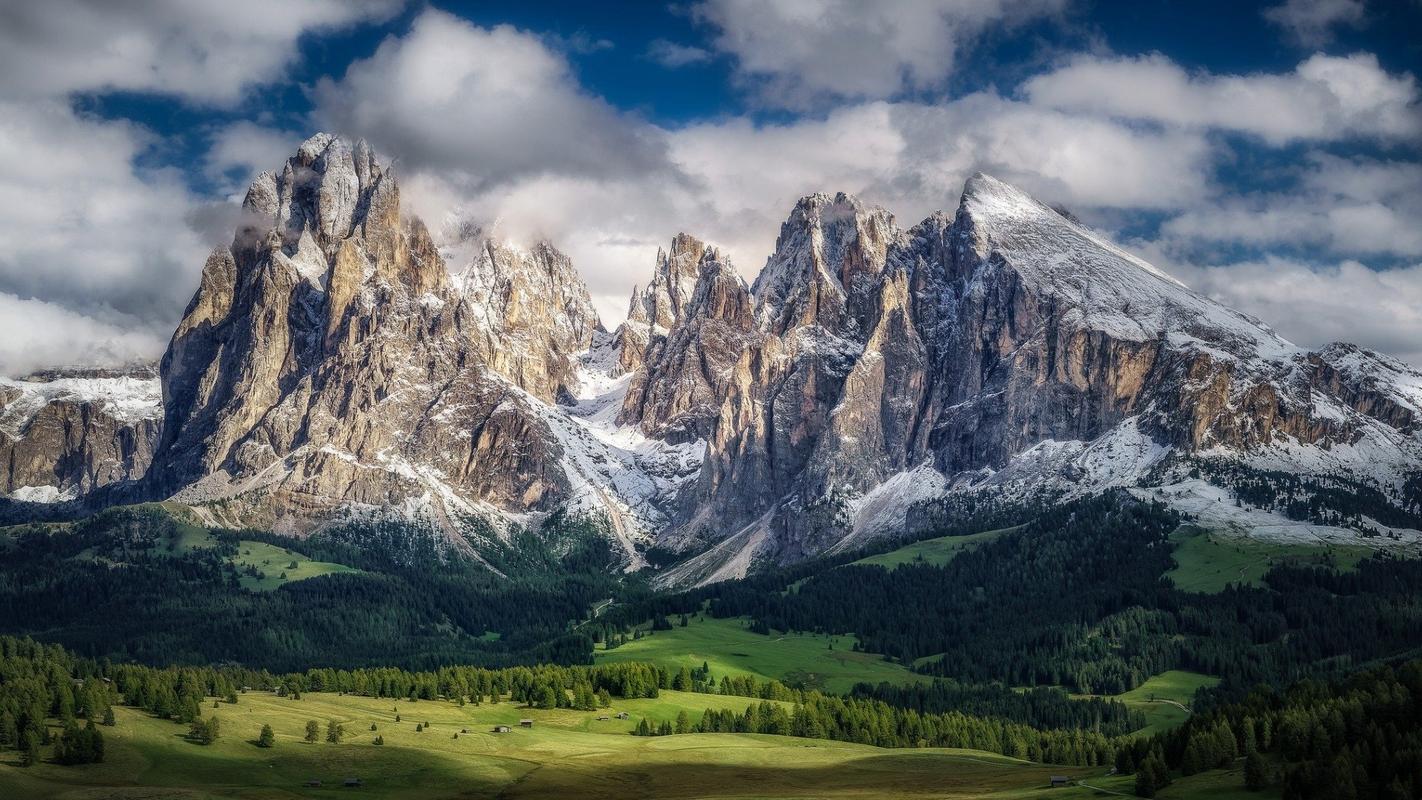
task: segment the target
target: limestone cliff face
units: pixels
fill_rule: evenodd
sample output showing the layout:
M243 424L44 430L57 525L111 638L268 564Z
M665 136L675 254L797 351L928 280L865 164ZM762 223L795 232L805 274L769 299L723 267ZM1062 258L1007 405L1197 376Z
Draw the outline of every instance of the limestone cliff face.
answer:
M632 375L618 419L618 423L638 425L648 434L677 444L710 437L718 411L727 394L742 352L759 337L754 322L749 288L717 250L696 245L699 256L696 281L683 302L673 303L665 318L672 326L666 334L654 336L644 350L641 368ZM659 269L665 260L659 255ZM674 244L674 258L679 248Z
M157 377L151 366L124 370L56 370L32 375L20 380L0 379L0 494L22 500L48 502L79 497L105 487L137 481L148 469L157 439L161 409Z
M1386 357L1341 343L1310 352L1282 340L1264 324L1204 298L1070 218L988 175L968 180L958 206L903 231L889 213L844 194L807 196L794 207L752 288L717 249L681 233L656 258L651 281L633 293L627 323L607 334L570 260L547 242L522 249L469 230L443 252L420 221L403 214L396 178L366 146L319 133L279 170L256 178L244 199L244 219L229 245L215 249L160 365L161 379L73 374L0 381L0 494L54 501L136 481L142 494L221 509L224 521L302 532L355 506L427 514L456 532L465 516L531 519L558 511L597 516L636 565L635 543L655 542L699 555L662 575L670 583L736 577L760 561L792 561L904 528L911 502L953 490L1090 492L1114 485L1140 488L1170 456L1223 458L1308 474L1347 474L1390 493L1422 470L1422 373Z
M859 525L839 498L872 497L895 476L926 468L947 484L1023 475L1023 459L1037 465L1025 480L1041 485L1136 480L1165 452L1223 452L1296 461L1306 452L1386 451L1388 475L1422 464L1417 373L1384 357L1337 344L1314 354L1295 348L1261 323L1208 300L1029 196L986 175L968 181L957 214L936 214L906 233L885 213L844 196L805 198L792 213L755 289L756 335L746 337L710 434L695 501L684 508L674 540L707 543L754 522L718 553L748 564L759 558L794 560L843 543ZM1125 447L1116 465L1092 452ZM1040 458L1043 446L1058 454L1047 472ZM1065 464L1060 453L1083 453Z
M618 374L634 371L643 363L647 347L656 337L663 337L679 324L694 295L706 246L704 242L686 233L678 233L673 240L669 252L658 247L652 280L644 287L634 287L626 320L617 332Z
M578 356L591 346L594 332L602 329L588 291L568 258L547 242L541 242L529 251L489 240L484 242L476 259L460 274L464 293L476 314L480 332L479 343L489 367L540 399L550 402L570 397L576 390L575 366Z
M422 504L442 515L471 513L483 505L512 512L552 508L569 488L556 439L529 406L527 395L549 397L567 382L571 368L546 352L537 363L508 356L507 341L529 336L534 305L564 298L570 308L587 297L566 284L567 266L550 248L533 254L530 273L558 290L533 299L536 290L505 273L483 279L477 292L456 286L422 222L402 215L395 178L365 147L322 134L309 139L278 175L264 174L255 181L243 205L249 216L230 247L217 249L162 361L164 412L162 437L148 481L155 494L194 501L230 497L249 498L258 511L298 527L344 506ZM567 350L589 335L596 318L576 308L565 317L577 319L550 337ZM496 270L518 256L491 249L487 266ZM497 313L504 339L491 342L487 318Z

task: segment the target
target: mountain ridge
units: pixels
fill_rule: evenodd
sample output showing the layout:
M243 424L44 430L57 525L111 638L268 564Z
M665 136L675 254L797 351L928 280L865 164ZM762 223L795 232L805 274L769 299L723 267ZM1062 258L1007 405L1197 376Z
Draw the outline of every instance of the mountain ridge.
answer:
M1118 486L1176 503L1194 504L1220 487L1180 493L1197 461L1219 459L1315 476L1347 471L1406 510L1408 481L1422 472L1422 372L1351 344L1299 349L1261 322L1214 302L1028 194L981 172L968 179L956 212L938 212L904 231L888 212L843 193L809 195L796 203L755 283L748 286L717 248L683 232L655 257L651 280L632 292L627 322L608 333L571 261L547 241L522 249L469 230L462 245L440 247L419 220L402 212L396 178L365 143L317 133L277 172L259 174L243 202L245 216L230 245L216 248L161 364L162 420L147 417L124 456L98 455L10 470L3 485L11 498L59 500L126 483L142 496L188 502L214 521L305 534L352 512L414 516L441 531L453 549L477 557L481 537L570 512L599 520L631 569L652 544L686 554L687 563L658 577L675 583L742 576L757 563L793 561L905 530L912 508L951 492L1080 494ZM0 447L66 452L31 424L0 431ZM1422 533L1378 525L1375 534L1417 539ZM0 418L21 416L3 385ZM122 434L86 421L94 441Z

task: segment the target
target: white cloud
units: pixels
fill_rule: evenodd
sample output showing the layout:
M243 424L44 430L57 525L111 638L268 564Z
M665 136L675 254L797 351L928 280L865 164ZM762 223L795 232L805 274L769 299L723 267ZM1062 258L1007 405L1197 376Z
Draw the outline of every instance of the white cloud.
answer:
M1335 254L1422 257L1422 164L1357 158L1349 159L1322 154L1310 157L1295 186L1289 191L1228 198L1187 211L1163 224L1161 233L1174 240L1235 243L1258 246L1322 247Z
M1221 75L1191 74L1161 55L1127 58L1079 57L1065 66L1027 81L1023 91L1032 103L1075 113L1106 115L1179 127L1216 129L1254 134L1275 145L1300 140L1334 141L1360 137L1412 139L1422 136L1422 111L1416 78L1409 74L1389 75L1371 53L1359 53L1344 57L1315 54L1288 74Z
M263 171L276 169L293 153L305 138L302 134L265 127L248 121L240 121L216 131L206 155L206 172L217 183L219 192L226 195L244 191L255 175Z
M655 39L649 45L646 52L646 56L653 61L665 67L672 68L678 68L707 62L711 60L712 54L703 48L678 43L663 39Z
M714 47L734 57L739 79L767 103L795 108L808 108L832 99L875 99L895 97L905 92L939 88L952 71L959 51L985 30L1059 12L1067 3L1063 0L899 0L890 3L871 0L830 0L804 3L798 0L706 0L693 8L694 16L716 28Z
M0 291L0 374L19 376L44 368L60 366L114 366L150 359L165 346L167 337L130 318L101 319L76 312L66 307L35 299L24 299Z
M0 271L0 295L4 296L0 373L28 369L43 362L76 363L158 356L194 285L210 245L231 236L230 209L194 196L177 170L155 170L139 166L164 142L140 125L76 113L73 94L117 90L165 94L198 104L228 104L239 100L252 85L279 78L297 54L297 42L306 31L323 31L391 14L401 0L247 0L241 4L169 0L140 4L76 0L56 0L47 3L0 3ZM207 169L221 171L270 152L251 135L257 129L240 125L219 135ZM49 338L36 343L36 330Z
M482 29L442 11L423 11L406 36L387 38L370 58L353 63L341 80L323 79L316 88L317 117L334 129L368 138L379 150L400 156L407 168L455 171L472 184L484 187L529 174L605 175L658 169L665 164L658 142L601 99L581 91L565 59L536 36L507 26Z
M23 297L39 297L85 314L118 312L162 330L176 319L200 268L207 247L187 221L199 205L173 173L136 171L132 163L152 142L151 135L133 125L78 117L62 102L20 104L0 103L0 209L0 291Z
M1265 321L1290 340L1311 348L1335 341L1350 341L1392 355L1422 367L1422 263L1394 270L1375 270L1350 259L1332 265L1316 266L1284 258L1270 257L1259 260L1208 266L1170 265L1171 272L1196 290ZM1158 263L1169 264L1167 257L1157 253L1150 256Z
M849 191L894 210L909 226L936 209L955 209L963 180L977 169L991 170L1048 198L1085 208L1182 208L1205 197L1210 150L1201 133L1142 129L1107 119L1084 118L983 92L939 105L899 102L867 102L838 107L822 117L767 125L736 117L668 130L615 111L583 90L561 56L537 36L505 27L484 29L432 10L417 19L408 35L387 39L371 58L352 64L343 79L320 85L318 116L348 135L365 136L400 165L405 199L437 228L450 210L484 224L497 221L498 234L524 243L546 237L573 256L609 324L620 320L632 285L645 280L657 246L682 229L723 246L747 278L753 278L770 252L778 227L798 198L817 191Z
M296 56L298 39L309 30L329 30L392 15L404 0L245 0L241 2L166 0L138 4L105 0L49 0L7 3L0 7L0 90L8 97L52 97L74 92L121 90L160 92L203 103L232 103L251 85L276 80Z
M1300 45L1314 47L1325 44L1332 39L1334 27L1342 25L1358 27L1363 24L1365 17L1365 3L1361 0L1287 0L1283 3L1264 9L1263 17L1284 29Z

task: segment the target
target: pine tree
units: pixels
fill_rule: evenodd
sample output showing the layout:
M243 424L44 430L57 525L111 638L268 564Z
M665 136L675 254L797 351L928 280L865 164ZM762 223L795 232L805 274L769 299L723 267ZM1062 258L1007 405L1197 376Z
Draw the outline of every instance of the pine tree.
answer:
M1248 754L1245 760L1244 771L1245 787L1252 791L1260 791L1268 785L1267 764L1263 756L1256 751Z
M257 742L257 747L268 748L273 747L275 742L273 730L269 724L264 724L261 729Z
M344 726L333 720L328 722L326 736L326 742L334 744L339 744L345 732Z
M319 740L320 732L320 724L315 720L310 720L306 723L305 730L305 741L308 743L315 743Z
M22 735L21 757L20 761L21 765L27 767L39 762L40 758L40 737L32 730L26 730Z

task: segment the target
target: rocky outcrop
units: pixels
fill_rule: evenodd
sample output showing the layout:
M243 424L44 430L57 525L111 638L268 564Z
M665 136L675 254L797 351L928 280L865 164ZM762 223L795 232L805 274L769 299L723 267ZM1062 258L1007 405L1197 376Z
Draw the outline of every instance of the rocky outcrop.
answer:
M321 134L307 141L279 175L265 174L256 179L243 205L249 216L230 247L219 248L208 261L199 287L162 361L164 433L147 481L154 494L195 502L240 497L279 527L303 527L344 507L417 505L444 520L489 511L548 511L567 497L571 483L561 464L562 448L535 406L565 390L573 378L572 358L598 326L587 296L564 257L548 246L526 253L490 244L480 259L455 282L422 223L402 215L395 177L363 146Z
M715 248L703 248L698 241L696 251L700 253L695 282L683 301L676 293L668 295L676 300L664 308L672 328L664 335L656 335L645 348L642 367L632 375L618 419L619 424L639 426L647 434L676 444L709 438L720 406L729 392L734 371L743 351L760 336L755 327L749 288ZM673 248L674 260L680 243L690 237L679 237ZM659 273L666 260L659 252Z
M673 542L707 544L735 532L713 551L740 564L799 558L846 544L862 527L857 509L887 505L876 493L905 474L942 476L928 483L973 485L1008 479L1067 491L1139 481L1167 453L1229 453L1305 471L1335 464L1344 452L1386 454L1381 466L1370 457L1355 459L1348 470L1379 475L1384 486L1422 461L1416 418L1422 399L1417 372L1366 351L1336 346L1311 354L1289 344L1261 323L1202 297L1060 213L989 176L970 179L956 215L936 214L906 233L896 229L887 213L845 197L809 196L794 209L755 288L757 333L743 349L711 432L695 503L685 508ZM727 577L724 565L700 564L697 574Z
M643 288L634 286L626 320L617 332L618 374L634 371L643 363L647 347L655 338L663 337L679 323L694 295L702 259L706 251L705 243L686 233L679 233L674 238L669 252L658 248L652 280Z
M52 370L17 380L0 379L0 494L20 500L50 502L78 497L96 490L139 480L148 468L157 439L162 408L156 371L150 366L123 370Z
M482 353L489 367L544 401L567 400L577 391L575 367L579 355L591 346L594 332L602 329L588 291L567 256L545 241L528 250L485 239L476 259L460 274L462 289L475 313Z

